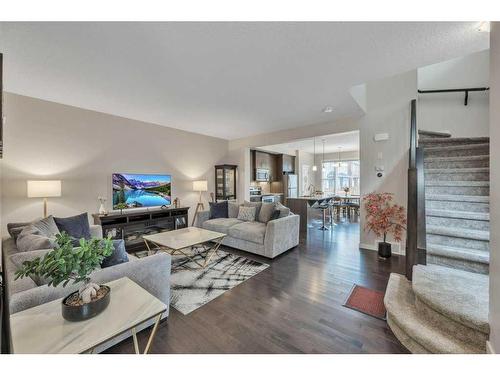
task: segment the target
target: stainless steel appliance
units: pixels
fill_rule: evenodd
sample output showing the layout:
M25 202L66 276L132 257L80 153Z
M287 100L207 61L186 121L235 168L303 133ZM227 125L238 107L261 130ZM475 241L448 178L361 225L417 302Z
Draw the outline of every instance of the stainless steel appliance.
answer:
M270 174L268 169L258 168L256 170L256 176L255 180L261 182L266 182L270 180Z
M296 198L298 195L298 176L295 174L284 174L283 177L283 184L284 198Z
M275 201L275 196L273 195L265 195L263 196L262 197L262 202L271 203L275 202L276 200Z
M256 202L261 201L262 197L262 194L261 187L257 186L250 186L250 201L252 202Z

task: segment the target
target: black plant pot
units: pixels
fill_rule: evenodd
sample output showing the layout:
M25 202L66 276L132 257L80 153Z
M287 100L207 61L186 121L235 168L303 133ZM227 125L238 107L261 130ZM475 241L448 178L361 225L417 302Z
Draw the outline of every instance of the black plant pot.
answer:
M378 253L379 257L385 259L390 258L392 254L391 249L391 244L386 242L379 242L378 245Z
M62 312L63 318L69 321L73 321L73 322L86 320L94 317L106 309L109 304L110 300L110 294L111 290L108 286L100 285L101 288L105 288L107 292L104 296L97 300L91 301L90 303L84 304L80 306L69 306L64 303L72 296L79 292L74 292L63 299L62 304Z

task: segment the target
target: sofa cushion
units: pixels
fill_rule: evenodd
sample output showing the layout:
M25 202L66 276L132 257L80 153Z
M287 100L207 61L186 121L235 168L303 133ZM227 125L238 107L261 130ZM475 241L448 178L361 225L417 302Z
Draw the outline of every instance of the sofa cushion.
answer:
M89 239L91 238L89 222L87 213L82 213L82 214L70 217L64 218L54 218L55 222L57 226L61 232L66 232L70 236L76 239L84 238Z
M238 219L244 221L255 221L256 217L256 209L257 208L253 207L240 206L239 209L238 215Z
M246 222L240 223L235 225L230 228L228 233L231 237L252 242L259 244L263 244L266 231L266 224L254 221L250 222Z
M39 233L44 236L52 239L56 237L57 234L61 234L57 226L53 217L54 216L48 216L48 217L35 221L31 224L31 225L37 229L38 229Z
M17 247L20 252L24 252L37 250L48 249L53 249L55 242L55 238L50 238L41 234L39 230L31 224L24 228L18 236L16 243Z
M21 222L17 223L8 223L7 225L7 229L10 236L16 240L18 236L24 228L33 223L30 222Z
M210 219L224 218L228 218L228 201L223 201L221 202L209 202L210 210Z
M277 219L280 218L281 212L280 210L276 209L275 209L270 218L269 221L272 221Z
M15 266L16 271L22 267L24 262L28 261L32 261L37 258L43 258L47 254L53 250L33 250L35 251L24 252L18 253L11 256L10 258L12 262ZM41 276L30 275L30 277L34 282L38 286L48 284L49 280Z
M276 202L276 209L280 211L280 215L279 218L281 218L286 217L290 215L291 211L289 208L278 202L277 204Z
M260 211L258 218L258 222L266 223L270 220L273 213L275 211L276 203L272 202L272 203L263 202Z
M228 202L228 217L231 218L237 218L239 212L239 208L240 206L238 203L234 202Z
M257 221L259 217L261 206L262 208L262 202L252 202L244 201L243 206L248 207L254 207L256 208L255 219Z
M209 230L226 234L229 234L229 229L233 226L237 224L242 223L242 221L235 218L220 218L216 219L210 219L204 222L203 224L203 228Z
M129 260L127 253L125 249L125 244L124 240L120 239L121 240L113 240L113 246L114 248L112 254L109 256L105 257L101 263L101 268L105 268L117 265L123 263L128 262Z

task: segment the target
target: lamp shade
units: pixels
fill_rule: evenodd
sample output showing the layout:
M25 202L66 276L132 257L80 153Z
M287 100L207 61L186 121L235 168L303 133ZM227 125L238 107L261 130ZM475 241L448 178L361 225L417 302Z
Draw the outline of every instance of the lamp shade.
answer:
M207 180L200 180L196 181L193 181L193 190L196 191L203 192L208 191L208 184Z
M61 197L61 180L27 180L27 194L28 198L38 198Z

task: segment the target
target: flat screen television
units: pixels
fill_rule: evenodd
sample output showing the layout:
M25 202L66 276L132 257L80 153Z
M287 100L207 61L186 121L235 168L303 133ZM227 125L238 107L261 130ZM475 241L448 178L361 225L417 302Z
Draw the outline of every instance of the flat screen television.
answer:
M112 177L113 193L113 209L122 209L148 207L171 205L171 175L149 174L139 174L113 173Z

